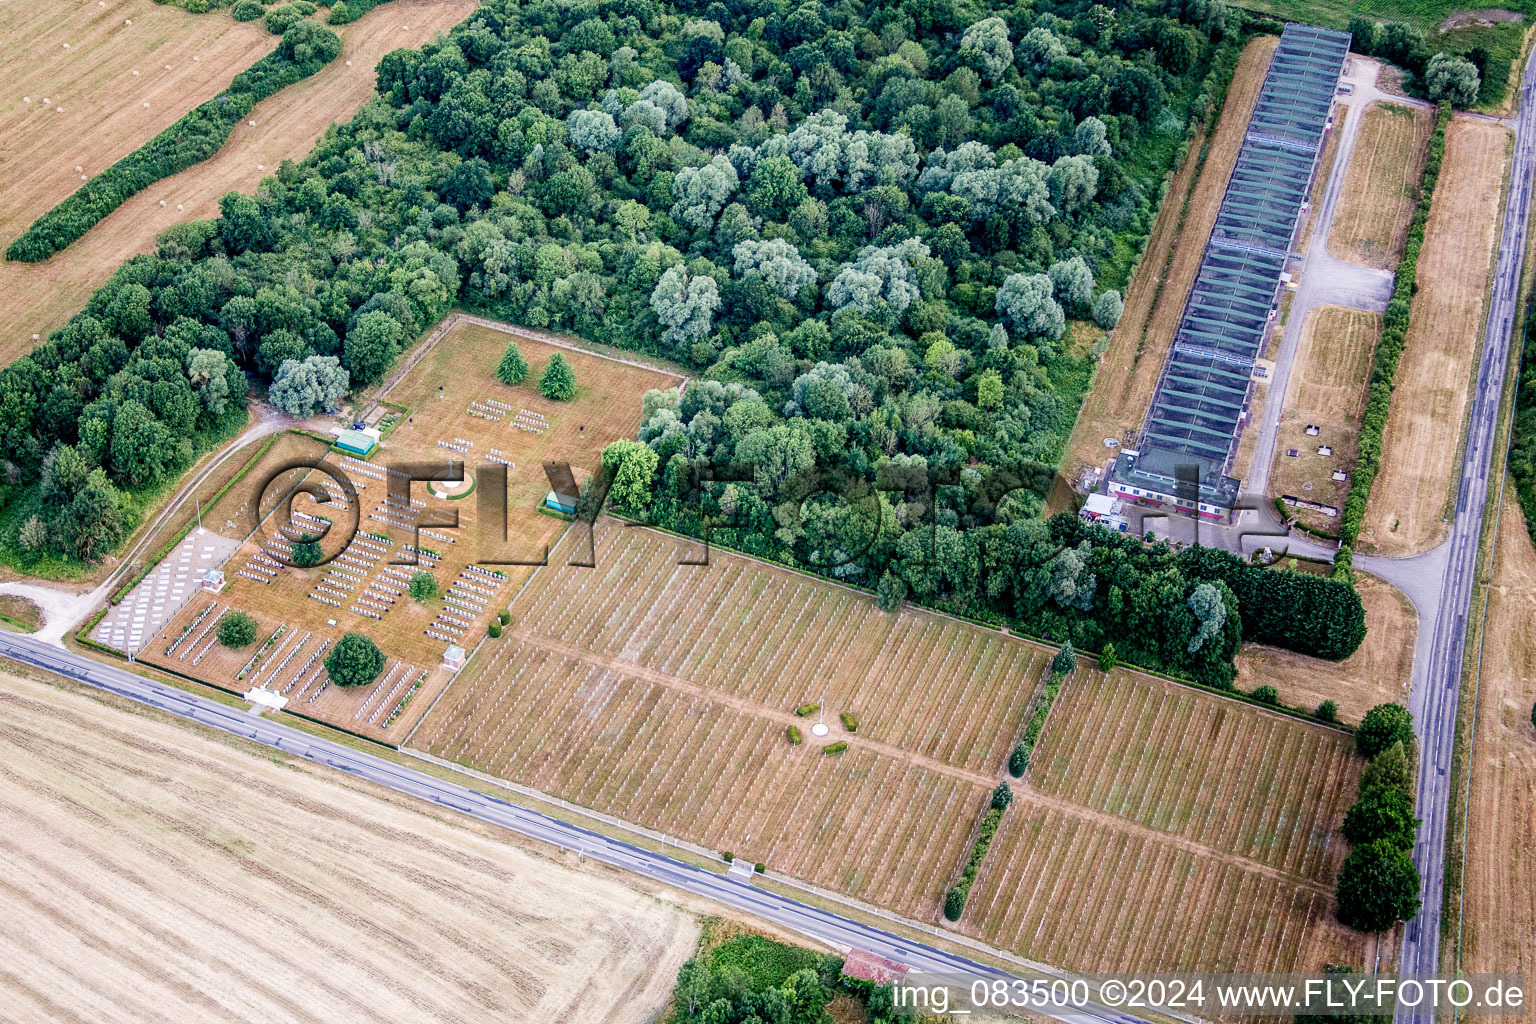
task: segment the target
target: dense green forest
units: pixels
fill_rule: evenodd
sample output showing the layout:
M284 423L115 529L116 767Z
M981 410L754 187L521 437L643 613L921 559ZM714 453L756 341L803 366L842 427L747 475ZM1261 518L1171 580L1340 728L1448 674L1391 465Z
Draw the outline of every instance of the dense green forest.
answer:
M1064 525L1038 522L1043 494L1094 368L1093 333L1119 318L1120 296L1193 120L1207 115L1252 24L1214 0L1053 0L999 5L942 0L837 3L490 0L443 40L381 60L378 97L251 196L227 195L217 220L174 228L152 254L129 261L66 328L0 375L0 439L10 460L2 541L28 551L99 556L122 493L172 478L250 378L258 388L344 372L351 387L378 381L409 342L454 305L664 356L696 369L695 387L647 397L641 443L619 453L625 510L697 534L709 518L732 545L879 590L888 603L909 596L981 618L1009 618L1092 651L1111 639L1125 657L1225 684L1241 626L1252 618L1232 580L1168 553L1084 535L1062 551ZM1341 583L1324 603L1329 618L1293 645L1337 657L1359 643L1359 600ZM751 481L727 479L748 464Z

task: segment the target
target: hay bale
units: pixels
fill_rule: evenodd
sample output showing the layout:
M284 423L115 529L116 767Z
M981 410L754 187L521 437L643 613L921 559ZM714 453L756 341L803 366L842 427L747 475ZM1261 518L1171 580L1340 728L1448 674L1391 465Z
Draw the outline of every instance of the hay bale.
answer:
M139 72L138 70L134 70L130 73L135 77L139 76Z

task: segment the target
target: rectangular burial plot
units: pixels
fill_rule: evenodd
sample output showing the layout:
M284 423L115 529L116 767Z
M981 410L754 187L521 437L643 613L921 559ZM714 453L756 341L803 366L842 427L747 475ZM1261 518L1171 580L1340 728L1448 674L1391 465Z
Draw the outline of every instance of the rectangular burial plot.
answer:
M689 840L768 863L769 868L932 920L1010 749L1051 652L1028 642L912 608L882 614L870 596L735 554L712 550L708 567L677 563L700 554L699 544L603 518L595 527L596 568L567 566L571 554L586 555L585 527L574 525L512 603L513 623L500 640L487 642L410 738L410 745ZM818 715L798 717L797 706L824 702L825 740L810 734ZM826 756L820 748L840 739L850 744L842 756ZM800 728L805 743L792 747L785 735L790 725ZM858 729L850 734L838 717L851 713Z
M1332 884L1345 849L1336 829L1357 782L1358 767L1347 735L1125 670L1105 674L1080 668L1059 696L1021 791L1009 810L976 883L960 926L968 933L1023 955L1079 971L1287 971L1320 968L1325 961L1360 962L1365 940L1332 921Z
M1328 243L1330 252L1340 259L1389 270L1396 266L1418 196L1418 183L1434 122L1433 110L1421 107L1412 108L1392 103L1374 102L1362 114L1338 206L1332 222Z
M1382 442L1381 470L1373 485L1358 546L1361 551L1389 556L1407 556L1433 548L1445 535L1469 401L1484 332L1485 315L1496 257L1512 133L1499 123L1462 116L1453 119L1447 129L1444 163L1432 202L1419 263L1409 325Z
M1063 687L1031 764L1028 780L1045 793L1317 883L1331 882L1347 850L1336 829L1354 795L1359 766L1349 735L1190 688L1122 670L1105 673L1080 671Z

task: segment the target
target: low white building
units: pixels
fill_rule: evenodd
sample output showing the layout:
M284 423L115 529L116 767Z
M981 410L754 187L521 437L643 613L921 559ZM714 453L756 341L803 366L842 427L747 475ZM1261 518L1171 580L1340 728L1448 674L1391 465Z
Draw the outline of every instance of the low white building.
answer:
M1114 530L1123 531L1128 529L1129 519L1124 513L1123 503L1113 495L1100 493L1089 494L1079 514L1084 521L1097 523Z

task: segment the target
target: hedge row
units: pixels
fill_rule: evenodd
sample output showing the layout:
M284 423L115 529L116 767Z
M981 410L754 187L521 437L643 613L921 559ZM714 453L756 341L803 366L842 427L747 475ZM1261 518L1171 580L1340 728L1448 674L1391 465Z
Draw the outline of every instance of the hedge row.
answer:
M328 20L331 25L349 24L388 0L339 0L330 8Z
M1053 672L1042 690L1041 698L1027 723L1022 737L1010 755L1008 762L1008 768L1011 775L1016 778L1022 777L1030 762L1033 748L1038 740L1054 700L1058 694L1065 674Z
M944 910L946 918L951 921L957 921L962 915L969 892L973 885L982 863L995 836L1005 809L997 806L995 801L982 819L977 839L973 846L959 881L946 892Z
M262 100L318 71L340 54L341 40L335 33L312 21L305 21L288 28L276 49L233 78L228 90L198 106L135 151L122 158L36 220L26 232L11 243L5 257L13 261L38 262L67 247L133 195L156 182L212 157L228 139L234 127Z
M1526 311L1522 352L1508 459L1508 472L1514 484L1516 496L1524 514L1528 533L1536 542L1536 343L1536 315L1532 315L1536 302L1534 297Z
M1341 573L1348 570L1373 483L1380 467L1381 446L1397 370L1405 342L1410 317L1411 299L1416 290L1416 270L1425 235L1425 228L1444 153L1445 133L1452 113L1449 103L1440 104L1427 159L1421 176L1418 200L1402 256L1395 275L1393 292L1384 317L1382 335L1374 353L1369 397L1360 432L1357 458L1341 522L1341 547L1336 563Z

